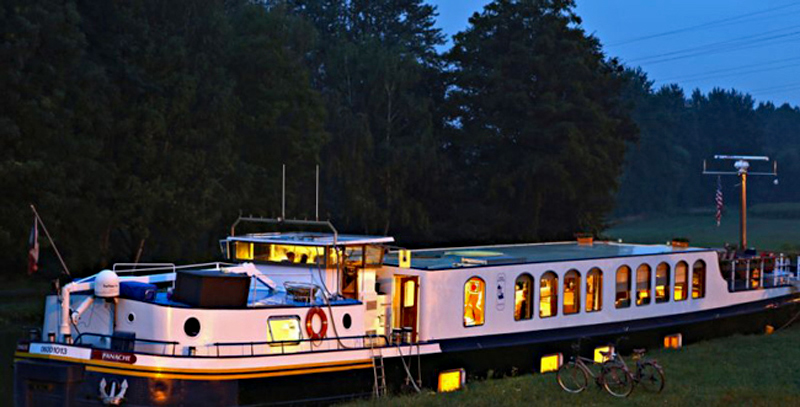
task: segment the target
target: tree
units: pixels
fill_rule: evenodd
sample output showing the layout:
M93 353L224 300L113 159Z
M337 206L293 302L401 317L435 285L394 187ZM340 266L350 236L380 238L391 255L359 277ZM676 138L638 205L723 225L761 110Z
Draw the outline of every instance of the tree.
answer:
M627 142L635 139L636 129L620 96L624 82L617 62L604 58L598 41L583 31L572 0L496 0L471 17L469 28L455 36L455 44L446 57L453 67L454 85L450 92L455 130L449 142L457 168L461 168L464 175L458 180L463 187L450 213L460 214L456 224L471 224L471 239L481 240L483 236L494 236L504 240L545 239L568 236L571 232L600 230L614 203L614 196Z

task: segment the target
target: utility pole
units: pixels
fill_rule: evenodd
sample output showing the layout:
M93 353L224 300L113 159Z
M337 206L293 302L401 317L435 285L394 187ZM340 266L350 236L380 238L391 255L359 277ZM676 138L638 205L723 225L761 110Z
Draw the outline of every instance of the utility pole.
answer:
M777 162L773 162L773 172L749 172L750 161L763 161L768 162L769 158L765 156L749 156L727 155L715 155L714 160L733 160L736 171L711 171L707 170L706 160L703 163L703 175L737 175L740 179L741 192L740 223L740 239L739 246L742 251L747 249L747 183L748 175L761 176L770 176L775 177L775 184L777 184Z

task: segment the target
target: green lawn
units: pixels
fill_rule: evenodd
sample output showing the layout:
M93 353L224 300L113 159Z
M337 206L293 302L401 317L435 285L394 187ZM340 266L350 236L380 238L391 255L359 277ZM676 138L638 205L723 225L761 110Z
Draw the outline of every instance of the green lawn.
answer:
M648 394L639 387L626 399L614 398L595 386L578 395L565 393L556 383L555 374L528 374L516 377L468 383L466 389L452 393L438 394L428 391L420 395L396 396L375 400L366 400L351 403L347 406L405 406L412 407L435 406L487 406L491 405L518 406L544 405L551 406L602 406L609 405L642 406L784 406L800 404L800 323L798 325L771 335L754 335L723 338L691 345L679 350L660 350L649 352L649 356L658 359L664 368L667 377L665 390L660 394Z
M739 225L738 212L727 214L720 227L716 226L712 213L688 214L658 217L644 217L617 221L604 235L613 239L619 238L626 242L637 243L664 243L676 237L689 237L691 246L714 247L721 247L726 243L737 244L739 237ZM754 208L748 220L748 245L763 250L791 252L800 252L800 218L792 217L779 218L767 206Z

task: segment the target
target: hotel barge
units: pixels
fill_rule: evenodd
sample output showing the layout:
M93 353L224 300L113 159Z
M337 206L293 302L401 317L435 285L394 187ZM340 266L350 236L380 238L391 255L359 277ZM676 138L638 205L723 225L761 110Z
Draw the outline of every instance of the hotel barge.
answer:
M220 243L226 262L200 265L122 265L70 283L46 299L42 330L18 344L15 356L15 406L176 406L180 405L239 406L326 403L342 398L368 396L424 387L443 391L458 388L469 378L485 376L489 372L540 371L543 356L568 352L570 342L582 337L599 346L624 334L631 346L661 343L667 336L688 342L715 335L763 330L766 325L780 326L798 312L797 272L784 257L767 254L726 252L680 245L639 245L581 239L577 242L387 251L392 237L341 235L327 222L297 222L330 227L330 232L234 233ZM243 221L264 221L257 218L239 218Z

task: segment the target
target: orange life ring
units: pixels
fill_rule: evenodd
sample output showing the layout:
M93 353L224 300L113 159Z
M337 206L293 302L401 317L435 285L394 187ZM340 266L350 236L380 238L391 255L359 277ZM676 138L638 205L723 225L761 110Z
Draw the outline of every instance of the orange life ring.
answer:
M306 318L306 331L310 339L315 340L319 340L325 338L327 330L328 323L327 316L321 308L317 307L312 307L308 312ZM321 323L321 327L319 331L314 331L313 324L313 320L315 316L319 316Z

